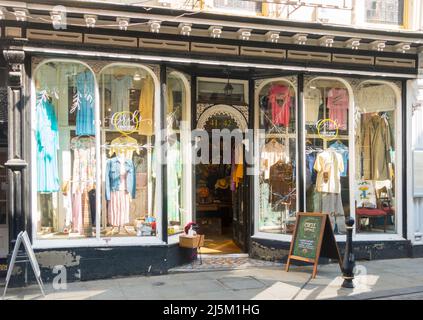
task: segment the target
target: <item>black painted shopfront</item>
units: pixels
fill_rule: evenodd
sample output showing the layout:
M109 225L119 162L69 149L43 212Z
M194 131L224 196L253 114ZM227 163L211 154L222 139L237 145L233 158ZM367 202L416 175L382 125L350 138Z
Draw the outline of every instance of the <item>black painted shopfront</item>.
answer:
M250 40L222 39L199 35L185 36L164 31L158 34L146 31L68 26L67 30L56 31L48 24L32 21L22 22L2 20L2 64L7 81L1 88L7 91L7 100L1 99L4 108L7 103L8 140L0 148L8 146L8 157L4 164L9 170L7 182L9 251L18 231L29 231L46 282L53 279L54 266L65 265L68 281L85 280L137 274L161 274L190 260L192 252L178 247L178 238L187 223L196 221L209 240L205 248L208 253L248 253L252 258L284 261L288 253L296 212L329 212L342 251L345 239L344 218L352 215L356 221L354 249L358 260L409 257L412 244L407 240L406 133L407 81L416 78L418 62L417 54ZM214 129L239 129L242 133L244 155L238 163L234 161L194 164L196 142L190 134L196 129L208 132ZM181 13L153 8L152 13L163 16L163 24L170 30L178 30L174 23L165 19ZM248 23L262 35L258 20L244 18L238 23ZM200 13L204 26L214 25L215 16ZM266 21L271 27L284 27L283 22ZM125 6L107 6L118 14ZM353 33L347 28L327 29L331 31ZM165 148L167 162L157 161ZM368 33L368 39L381 37L376 33ZM373 159L383 157L382 163L375 164ZM301 26L289 23L287 29ZM247 150L255 156L249 159Z

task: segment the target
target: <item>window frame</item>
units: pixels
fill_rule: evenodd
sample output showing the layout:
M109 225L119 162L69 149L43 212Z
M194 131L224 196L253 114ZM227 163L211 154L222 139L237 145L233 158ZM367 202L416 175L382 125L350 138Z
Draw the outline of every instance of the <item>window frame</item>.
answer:
M188 124L188 132L182 137L182 128L180 137L182 161L183 168L182 171L183 186L182 193L183 208L188 212L189 219L192 220L185 223L193 221L194 219L192 207L193 196L194 188L192 182L192 172L191 168L192 162L191 127L191 89L189 76L179 71L173 70L168 70L167 77L173 75L179 79L184 87L186 97L185 98L185 106L183 106L182 115L182 121ZM181 233L168 235L168 244L179 243L179 237ZM167 115L162 115L166 118Z
M409 26L409 11L410 5L409 0L403 0L403 2L402 23L400 23L396 24L396 23L368 21L367 17L366 6L366 2L362 1L358 6L357 10L361 10L361 16L362 22L361 20L362 25L368 28L375 29L385 28L394 29L407 29Z
M295 93L295 111L296 145L295 155L296 157L296 203L297 211L299 208L300 200L299 187L299 173L298 156L299 148L298 143L299 139L298 122L298 109L299 105L298 100L298 89L295 83L291 82L288 76L286 77L265 78L256 88L254 94L254 132L254 175L253 182L254 194L258 195L260 191L260 183L259 179L260 167L260 142L261 136L259 136L260 130L260 121L259 123L260 111L259 100L260 92L268 85L274 82L284 82L293 88ZM267 233L259 230L260 208L260 201L254 201L254 218L253 220L254 224L253 228L254 232L251 238L258 238L282 241L291 241L292 235L280 233L281 234L271 233ZM301 80L296 74L296 81Z
M394 82L384 80L368 78L360 78L357 86L352 86L352 79L339 77L314 74L309 74L307 82L308 84L320 79L338 81L344 84L349 93L350 112L348 116L349 126L349 153L355 155L355 133L354 116L356 112L356 107L355 103L359 88L364 84L369 83L374 83L385 84L393 90L396 97L396 109L395 130L394 134L396 146L395 153L395 183L396 187L395 192L395 233L356 233L356 222L353 231L353 239L357 241L391 241L406 240L403 236L403 204L406 199L403 199L404 194L403 175L403 151L405 148L403 145L402 134L406 132L402 125L402 120L406 113L402 109L402 88L398 88ZM267 78L255 89L254 112L254 126L255 130L254 141L254 152L255 156L253 186L256 196L260 190L258 177L260 165L259 139L257 129L259 129L259 95L261 90L268 84L274 81L283 80L288 81L283 77L278 78ZM263 239L279 241L290 242L292 238L292 234L279 234L260 232L259 227L260 210L258 201L254 201L254 222L252 239ZM355 203L354 185L355 181L355 161L349 161L349 168L350 208L350 216L356 221L355 209L355 205L350 205ZM305 171L305 157L303 157L303 163L297 166L297 190L298 188L298 183L305 183L306 176ZM302 145L305 146L306 135L305 126L298 128L299 119L296 119L297 135L301 129L303 138ZM304 209L306 200L306 189L302 195L297 192L297 209L299 201L303 201ZM336 241L341 242L347 241L345 235L335 235ZM299 169L303 170L304 181L299 182L298 177ZM305 124L305 115L302 111L302 123ZM296 151L304 153L304 150L298 150L299 139ZM302 94L302 105L304 108L304 95ZM296 93L298 99L297 88L294 86ZM297 81L300 81L301 77L297 77Z
M38 70L45 64L51 62L62 63L72 63L82 65L94 75L95 101L95 124L96 158L101 161L96 161L96 181L103 182L102 175L104 172L104 167L101 149L101 113L99 84L99 80L103 71L110 67L117 65L125 65L146 70L152 78L154 83L154 119L155 143L154 148L161 149L160 110L160 90L159 79L149 67L143 64L120 61L111 61L103 66L99 72L95 72L88 62L83 60L64 58L59 57L55 58L45 58L40 56L41 60L37 65L31 64L32 76L30 85L31 95L30 103L31 107L30 115L31 129L31 136L30 140L31 144L31 211L32 241L35 249L82 247L117 246L162 245L167 243L163 242L162 226L162 207L161 198L158 192L155 192L157 207L157 230L159 231L157 236L129 237L103 237L100 233L100 228L102 209L102 195L103 183L97 183L96 196L96 237L73 239L41 239L37 238L37 219L34 219L37 213L37 202L36 179L37 175L36 152L36 141L34 132L36 127L36 117L35 113L36 105L36 93L35 82ZM157 190L161 190L162 181L162 177L159 164L156 162L156 182Z

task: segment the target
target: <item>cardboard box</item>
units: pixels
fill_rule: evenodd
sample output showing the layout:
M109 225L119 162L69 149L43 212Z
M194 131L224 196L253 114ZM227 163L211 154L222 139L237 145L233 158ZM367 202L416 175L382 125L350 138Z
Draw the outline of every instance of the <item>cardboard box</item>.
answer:
M179 246L185 248L196 248L204 246L204 235L189 236L185 234L179 236Z

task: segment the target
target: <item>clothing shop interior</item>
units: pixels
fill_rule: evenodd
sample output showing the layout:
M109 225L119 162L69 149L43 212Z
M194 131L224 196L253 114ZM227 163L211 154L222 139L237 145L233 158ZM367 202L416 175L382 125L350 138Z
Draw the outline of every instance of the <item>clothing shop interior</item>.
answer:
M39 239L60 238L78 238L95 237L98 230L101 237L156 236L157 228L157 201L158 196L156 179L155 128L154 124L155 86L150 71L137 66L122 64L113 64L104 68L96 75L83 64L70 62L50 61L39 66L35 74L36 104L35 116L36 164L37 215L37 235ZM169 234L182 232L187 219L182 200L182 158L180 150L180 124L186 97L185 88L181 79L168 73L168 105L166 117L168 133L167 140L167 170ZM100 105L100 125L98 131L95 125L97 98ZM99 215L96 209L99 205L102 209ZM96 82L100 96L96 96Z
M209 110L215 110L200 129L205 130L208 134L207 145L209 149L209 162L196 164L196 221L199 226L199 232L205 235L205 245L200 252L210 254L222 254L241 253L242 251L238 242L238 237L235 224L246 212L240 209L244 190L242 182L244 176L243 153L243 143L232 136L230 141L220 137L214 140L212 130L221 130L226 129L232 132L240 129L234 118L230 114L223 112L227 108L236 108L233 106L246 106L245 83L238 83L234 80L231 82L221 79L200 78L198 82L197 104L203 104L208 106Z

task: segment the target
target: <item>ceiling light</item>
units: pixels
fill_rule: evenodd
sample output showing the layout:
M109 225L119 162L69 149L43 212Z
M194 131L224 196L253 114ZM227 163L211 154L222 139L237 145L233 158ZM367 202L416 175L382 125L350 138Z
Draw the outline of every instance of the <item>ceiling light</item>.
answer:
M192 24L186 23L180 23L178 27L179 31L180 34L184 36L189 36L192 30Z
M334 42L334 37L330 36L325 36L319 39L319 41L320 45L323 46L328 47L332 47Z
M130 21L130 19L126 17L117 17L116 22L117 20L118 25L120 30L125 31L126 31L129 25Z
M266 33L266 39L268 42L277 43L280 37L280 36L279 32L275 31L270 31Z
M138 72L134 74L133 79L135 81L140 81L141 80L141 76Z
M307 41L307 34L297 34L293 36L293 39L296 44L301 45L305 45Z
M215 38L220 38L221 36L223 27L219 26L211 26L209 29L210 37Z
M251 31L253 30L249 29L239 29L238 32L238 38L241 40L249 40L251 36Z
M400 43L395 46L397 52L401 52L404 53L410 50L411 48L411 44L409 43Z
M28 14L28 10L25 9L15 8L14 11L15 16L17 21L21 21L22 22L27 21Z
M86 21L86 26L89 28L94 28L97 21L97 16L95 15L84 15L85 23Z
M159 33L161 25L161 21L153 20L155 21L151 21L149 22L150 28L150 32L155 33Z

